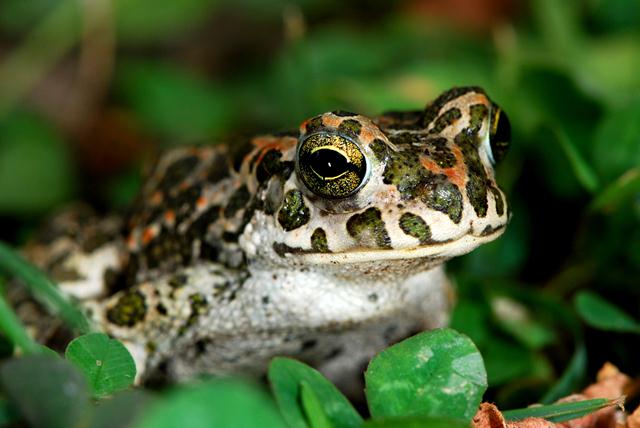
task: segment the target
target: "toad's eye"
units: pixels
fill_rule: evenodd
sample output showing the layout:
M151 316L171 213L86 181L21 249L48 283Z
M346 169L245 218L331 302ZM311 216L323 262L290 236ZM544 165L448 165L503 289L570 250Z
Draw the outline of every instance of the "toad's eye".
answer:
M365 184L368 173L367 159L357 144L348 138L340 135L327 133L317 133L309 136L300 142L297 151L296 170L301 181L311 192L321 197L329 199L336 199L348 197L357 191Z
M490 133L489 137L491 150L493 155L493 159L497 162L501 161L505 156L510 144L511 136L511 126L507 116L500 107L494 104L492 109Z

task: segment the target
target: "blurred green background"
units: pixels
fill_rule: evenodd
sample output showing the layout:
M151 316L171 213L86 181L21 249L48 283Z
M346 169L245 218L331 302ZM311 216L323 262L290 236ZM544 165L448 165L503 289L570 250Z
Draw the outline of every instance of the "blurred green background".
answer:
M582 385L607 360L633 375L638 375L639 335L585 326L572 303L577 292L590 289L640 320L640 2L636 0L394 0L288 0L186 0L163 2L148 0L1 0L0 11L0 238L18 246L53 209L75 199L87 200L103 211L123 208L136 192L142 163L158 150L179 144L233 139L233 135L295 128L306 117L338 108L374 115L388 109L419 109L449 86L480 85L508 112L513 128L513 148L498 170L498 180L509 196L513 219L503 238L448 265L460 293L451 324L471 337L482 351L492 387L487 398L508 407L556 397Z

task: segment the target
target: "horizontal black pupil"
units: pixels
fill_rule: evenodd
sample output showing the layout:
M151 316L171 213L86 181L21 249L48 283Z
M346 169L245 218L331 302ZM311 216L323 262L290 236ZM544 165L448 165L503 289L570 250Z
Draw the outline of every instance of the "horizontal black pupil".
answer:
M328 178L335 177L343 173L349 169L349 164L346 158L340 153L330 149L320 149L309 155L309 164L317 174L324 178Z

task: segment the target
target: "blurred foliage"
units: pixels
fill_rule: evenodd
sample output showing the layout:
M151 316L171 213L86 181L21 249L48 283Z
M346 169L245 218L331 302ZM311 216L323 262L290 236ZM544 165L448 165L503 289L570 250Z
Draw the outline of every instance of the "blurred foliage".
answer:
M430 6L441 1L327 1L187 0L159 5L149 0L2 0L0 10L0 237L18 244L50 210L75 198L87 199L106 211L130 201L138 187L137 171L153 151L176 144L233 138L236 133L270 131L296 127L305 118L326 110L345 109L373 115L387 109L420 108L449 86L480 85L508 112L513 128L513 148L498 170L498 180L509 196L513 219L504 237L448 265L460 293L451 325L473 338L485 360L490 388L486 398L510 407L555 398L576 389L607 359L634 376L640 372L635 358L640 348L636 336L599 330L584 302L577 308L590 326L582 324L571 301L578 291L589 289L633 319L640 319L640 5L637 0L593 0L467 1L471 12L500 3L505 11L484 22L467 21L465 10Z

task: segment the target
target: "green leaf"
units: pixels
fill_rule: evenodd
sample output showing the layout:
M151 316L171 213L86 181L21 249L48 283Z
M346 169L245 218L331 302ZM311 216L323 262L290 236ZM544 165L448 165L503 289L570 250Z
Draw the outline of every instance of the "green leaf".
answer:
M2 387L10 401L14 404L24 419L35 428L66 428L78 426L89 415L89 393L85 378L72 364L62 359L41 355L35 355L11 360L2 365L0 369L0 379Z
M622 406L624 402L624 397L614 399L601 398L574 402L569 402L539 406L534 406L526 408L507 411L503 412L504 418L508 421L513 421L522 420L531 417L543 418L551 422L558 423L585 416L601 409L613 406Z
M609 110L596 128L592 148L592 157L594 165L600 174L609 182L613 181L631 169L636 168L640 165L640 120L640 96L625 106Z
M636 71L640 68L640 52L637 33L633 32L617 32L615 33L592 38L589 43L584 45L580 52L580 56L575 61L574 73L577 81L583 88L585 92L611 106L619 106L635 99L640 92L640 77ZM629 122L626 127L638 126ZM611 0L601 2L608 4Z
M302 381L300 384L300 396L303 409L308 422L311 428L329 428L333 427L325 412L319 399L307 381Z
M533 351L513 341L507 340L500 336L494 336L491 340L486 343L483 349L483 357L488 375L489 385L493 387L513 381L518 378L525 377L530 377L535 375L543 378L547 376L543 369L541 373L534 373L534 369L542 369L539 359L540 355Z
M131 386L135 378L136 369L134 360L124 345L116 339L112 339L102 333L91 333L79 337L70 342L65 352L65 357L80 369L88 379L94 395L98 397L108 395Z
M94 415L89 428L133 428L142 417L144 413L154 402L154 396L143 390L128 390L121 393L116 394L113 398L100 400L97 404Z
M589 165L575 146L565 131L559 127L555 127L554 132L558 143L563 151L569 162L577 179L586 190L592 193L599 189L599 181L597 176L591 165Z
M316 370L298 361L287 358L274 358L270 364L268 376L274 396L282 414L291 428L304 428L308 426L302 409L299 404L299 399L301 392L301 383L305 383L313 392L319 401L325 414L334 427L339 428L359 427L362 423L362 418L335 386Z
M170 428L179 427L200 428L223 427L242 427L285 428L286 424L281 418L272 402L266 394L255 386L243 382L232 380L215 380L175 389L159 400L145 413L143 418L136 428Z
M478 299L463 298L458 301L453 310L450 323L450 327L470 337L477 346L481 347L490 335L489 317L490 311L487 303Z
M33 113L17 112L0 120L0 212L14 214L26 214L41 213L69 198L73 187L72 164L69 151L64 142L51 126Z
M454 419L433 418L423 417L412 417L410 418L387 418L383 419L366 421L362 426L362 428L468 428L470 424Z
M114 0L114 5L118 34L123 41L128 42L140 43L159 42L183 36L184 32L193 28L210 17L212 10L219 2L215 0L185 0L163 3L163 7L158 7L158 3L152 0Z
M574 302L576 309L583 320L590 326L598 329L610 331L640 333L640 324L616 306L608 302L592 292L584 291L577 294Z
M580 4L578 0L567 0L560 2L553 0L533 0L531 3L532 13L537 22L538 31L540 32L545 40L547 47L556 52L565 55L573 53L578 49L581 36L580 29L579 16Z
M2 399L0 402L0 426L4 427L16 422L19 418L19 415L14 407L9 404L6 400Z
M218 87L210 82L176 66L160 63L132 61L123 64L118 71L116 81L117 90L144 122L149 129L179 143L205 141L220 135L230 127L233 108L231 101L222 87Z
M451 329L441 329L421 333L383 351L372 360L365 374L366 395L371 415L375 418L406 416L423 416L453 418L468 421L473 417L487 387L487 378L481 355L471 340L467 337Z
M0 241L0 271L4 272L11 276L21 279L33 295L56 313L71 327L76 329L82 333L89 332L89 322L82 312L72 305L54 284L40 271L36 267L29 263L5 244Z

